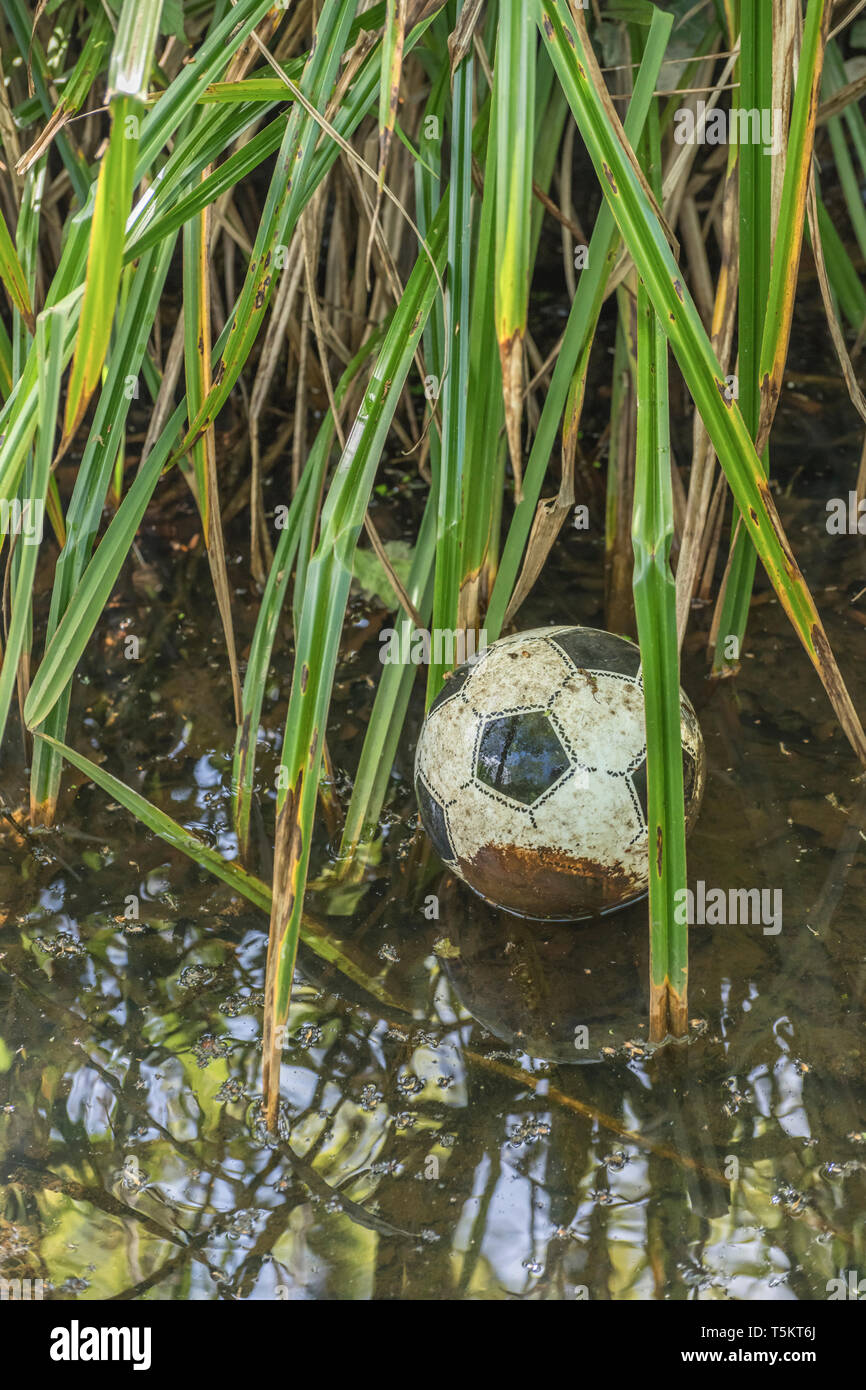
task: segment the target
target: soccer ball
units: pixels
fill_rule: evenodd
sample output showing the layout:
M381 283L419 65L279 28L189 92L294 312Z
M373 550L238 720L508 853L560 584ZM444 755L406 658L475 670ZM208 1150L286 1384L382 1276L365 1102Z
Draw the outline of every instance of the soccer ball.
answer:
M549 920L567 920L604 913L641 897L648 887L647 779L644 699L638 646L601 630L564 626L537 629L498 640L452 673L429 710L417 744L414 783L422 821L440 858L484 899L515 914ZM696 715L687 697L681 691L681 728L687 832L697 818L705 780L703 743Z

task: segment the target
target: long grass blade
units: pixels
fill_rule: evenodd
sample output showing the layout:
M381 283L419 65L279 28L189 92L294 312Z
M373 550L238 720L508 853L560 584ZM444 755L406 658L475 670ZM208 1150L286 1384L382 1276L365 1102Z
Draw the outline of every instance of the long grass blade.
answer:
M500 355L507 438L515 482L515 502L522 501L523 454L521 425L523 410L524 372L524 341L528 303L534 142L536 45L533 38L530 0L512 0L500 7L494 93L497 128L496 273L495 316Z
M15 684L17 670L31 616L31 597L38 556L38 542L41 537L42 521L53 453L62 368L65 322L59 310L41 314L36 326L37 349L40 366L37 444L28 495L23 502L28 514L25 520L39 525L22 525L16 538L20 546L18 570L12 596L11 618L0 670L0 741L2 741Z
M777 236L769 269L769 239L770 160L754 139L741 148L741 250L739 335L741 406L766 474L766 446L781 391L793 315L824 52L832 7L828 0L809 0L789 130ZM718 674L737 664L747 622L756 558L745 531L736 517L727 581L720 599L713 670ZM762 111L771 107L772 10L758 0L746 0L743 9L741 109Z
M432 627L438 631L452 631L457 627L461 571L461 519L464 511L463 482L469 387L470 314L470 272L472 245L472 212L471 177L473 106L473 60L467 57L454 75L452 89L451 177L449 186L448 279L448 309L445 326L449 367L442 387L442 434L439 466L434 481L437 499L437 539ZM427 697L429 702L438 694L445 671L455 662L434 645L428 672Z
M184 226L184 322L187 401L191 418L201 409L211 385L212 334L211 329L210 254L207 209ZM215 430L211 424L191 448L196 501L199 509L215 595L223 629L234 697L236 720L241 723L241 690L224 541L217 474Z
M320 540L306 575L304 602L297 636L295 663L278 792L273 901L266 986L263 1082L270 1125L275 1123L278 1103L277 1030L287 1017L310 851L326 717L339 643L342 620L352 576L352 557L366 512L374 475L396 404L435 295L445 253L446 209L443 205L429 232L428 250L415 265L378 358L365 398L341 459L322 514Z
M788 138L788 147L777 235L775 241L760 357L761 411L756 447L759 455L763 452L781 393L790 334L804 224L824 55L832 8L831 0L809 0L807 8Z
M661 1042L668 1033L678 1038L687 1032L688 926L677 915L678 893L686 887L685 823L680 722L679 658L676 622L676 583L669 563L674 531L670 456L667 341L643 283L639 281L637 295L637 434L632 531L634 604L640 644L646 718L650 945L650 1041ZM644 146L647 178L657 197L661 196L661 164L657 110L652 107Z
M76 348L67 394L61 454L68 448L98 383L110 339L123 261L124 231L131 207L140 124L161 13L161 0L125 0L109 69L109 90L112 124L108 147L99 171L88 255L86 283Z
M18 311L32 334L35 332L35 324L27 280L4 217L0 214L0 277L7 292L12 307Z

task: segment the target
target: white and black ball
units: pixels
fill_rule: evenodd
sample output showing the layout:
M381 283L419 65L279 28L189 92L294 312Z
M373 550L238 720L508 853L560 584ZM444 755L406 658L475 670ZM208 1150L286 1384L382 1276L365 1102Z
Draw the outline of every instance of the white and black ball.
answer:
M566 626L537 629L500 639L451 674L429 711L416 746L415 785L422 821L440 858L488 902L520 915L549 920L581 919L623 906L646 893L648 881L647 785L644 697L639 647L625 639L600 630ZM681 691L681 726L687 832L697 819L705 778L703 742L695 711Z

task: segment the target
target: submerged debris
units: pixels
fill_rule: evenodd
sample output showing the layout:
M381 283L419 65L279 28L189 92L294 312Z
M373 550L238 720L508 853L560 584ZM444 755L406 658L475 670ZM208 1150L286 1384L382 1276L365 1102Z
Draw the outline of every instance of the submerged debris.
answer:
M231 1043L221 1039L216 1035L204 1032L193 1047L193 1052L200 1068L205 1070L215 1059L228 1057L231 1050Z
M50 956L56 959L82 957L87 954L85 947L78 939L66 932L60 931L53 937L36 936L35 940L37 945Z

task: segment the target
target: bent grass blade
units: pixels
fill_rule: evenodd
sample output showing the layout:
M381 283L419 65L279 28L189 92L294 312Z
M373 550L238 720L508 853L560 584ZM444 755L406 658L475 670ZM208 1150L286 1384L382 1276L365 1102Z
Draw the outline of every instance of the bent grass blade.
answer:
M266 914L271 909L271 892L268 885L221 855L134 790L86 757L62 742L38 733L36 737L45 742L169 845L183 853ZM381 982L365 970L362 965L339 947L332 936L308 914L304 914L300 924L299 935L304 944L323 960L340 970L345 976L387 1007L405 1011L405 1005L390 995Z

